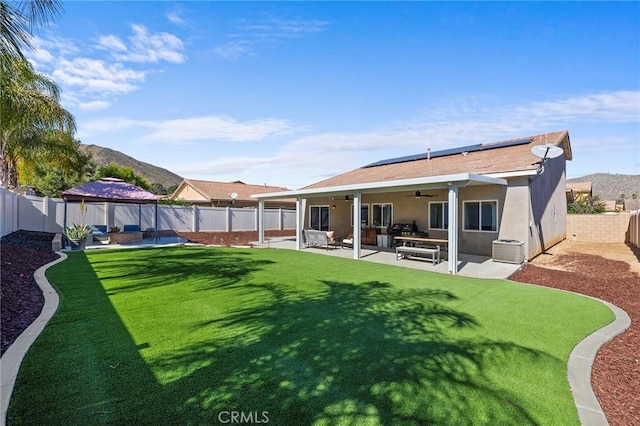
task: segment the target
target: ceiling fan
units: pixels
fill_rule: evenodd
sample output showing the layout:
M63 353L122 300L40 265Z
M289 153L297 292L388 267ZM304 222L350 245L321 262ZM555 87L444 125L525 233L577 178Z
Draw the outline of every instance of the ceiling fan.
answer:
M428 197L434 197L435 195L426 194L422 194L418 189L416 192L415 190L415 198Z

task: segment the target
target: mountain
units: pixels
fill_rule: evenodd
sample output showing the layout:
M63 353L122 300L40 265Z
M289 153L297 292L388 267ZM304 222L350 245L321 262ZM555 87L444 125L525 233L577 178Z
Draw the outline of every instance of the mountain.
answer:
M593 195L599 196L602 201L615 200L619 199L621 194L625 195L626 210L633 210L640 209L640 175L626 175L602 173L597 173L575 178L567 179L567 182L592 182L592 187ZM632 200L632 194L636 194L637 198Z
M143 177L151 184L157 183L162 185L166 188L179 185L184 178L166 169L147 163L140 161L118 151L108 148L98 146L93 144L89 145L81 144L80 148L82 152L89 153L93 156L93 160L97 167L105 166L111 163L132 168L136 174Z

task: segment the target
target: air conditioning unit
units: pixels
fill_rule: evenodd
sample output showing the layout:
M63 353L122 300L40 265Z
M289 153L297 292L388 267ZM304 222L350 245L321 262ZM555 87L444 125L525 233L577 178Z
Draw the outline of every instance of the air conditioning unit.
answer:
M494 240L492 244L492 259L498 262L502 262L520 264L524 262L524 243L521 241L505 239L500 239L498 240Z

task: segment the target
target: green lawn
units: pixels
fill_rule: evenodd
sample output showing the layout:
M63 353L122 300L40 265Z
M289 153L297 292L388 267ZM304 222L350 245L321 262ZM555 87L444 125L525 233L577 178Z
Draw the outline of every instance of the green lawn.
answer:
M301 252L267 249L163 248L136 250L106 250L71 253L68 260L51 268L46 275L61 294L60 308L25 359L9 411L9 424L229 424L233 410L242 412L245 420L276 425L511 424L579 424L566 377L566 362L573 347L588 334L613 320L613 313L601 303L562 292L497 280L470 279L313 254L313 250Z

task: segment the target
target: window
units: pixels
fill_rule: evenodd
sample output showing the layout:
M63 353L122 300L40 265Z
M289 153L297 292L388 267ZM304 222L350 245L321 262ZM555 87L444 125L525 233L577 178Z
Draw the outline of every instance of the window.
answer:
M392 223L392 204L372 204L372 221L373 225L378 226L387 227L391 227Z
M442 230L448 229L448 202L429 202L429 229Z
M497 232L497 201L472 201L470 202L464 202L464 230L471 231L478 231Z
M364 226L368 226L369 224L369 204L361 204L361 225ZM350 211L351 212L350 221L352 225L354 221L353 216L353 209L354 207L352 203Z
M330 230L329 229L329 206L310 206L309 225L311 229L326 231Z

